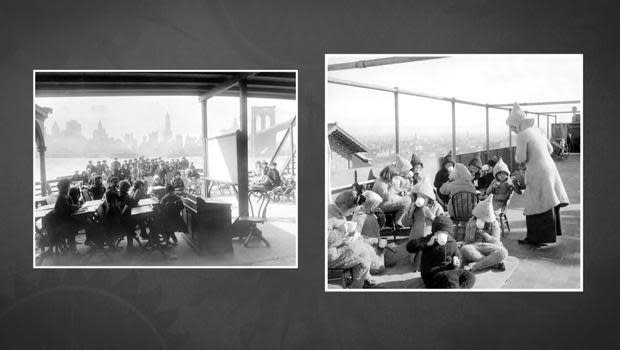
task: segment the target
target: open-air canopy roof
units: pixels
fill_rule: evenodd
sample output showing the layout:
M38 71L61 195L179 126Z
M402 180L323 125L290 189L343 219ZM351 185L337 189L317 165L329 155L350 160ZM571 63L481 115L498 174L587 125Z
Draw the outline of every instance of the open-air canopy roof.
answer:
M278 71L244 72L240 71L228 72L169 72L112 71L100 72L67 72L37 71L35 78L36 90L36 97L117 96L182 95L211 96L239 96L239 87L236 83L240 77L245 77L248 98L265 98L296 99L296 73Z

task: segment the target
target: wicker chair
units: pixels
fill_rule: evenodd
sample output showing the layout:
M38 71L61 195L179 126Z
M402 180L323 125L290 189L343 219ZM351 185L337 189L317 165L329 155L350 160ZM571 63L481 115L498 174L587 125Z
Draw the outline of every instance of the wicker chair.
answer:
M451 218L456 226L454 234L455 240L462 241L465 234L465 227L467 223L472 216L472 211L478 202L478 198L475 193L467 192L458 192L453 195L450 200L450 204L452 208L453 217Z

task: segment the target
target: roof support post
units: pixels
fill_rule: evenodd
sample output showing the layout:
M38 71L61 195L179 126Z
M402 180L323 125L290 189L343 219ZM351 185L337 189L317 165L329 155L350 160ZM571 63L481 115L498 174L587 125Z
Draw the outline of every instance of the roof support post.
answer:
M207 99L201 100L202 110L202 135L203 157L203 173L202 194L205 199L210 196L208 189L209 182L208 179L209 175L208 158L208 137L207 106Z
M249 216L248 199L248 191L249 187L248 180L248 119L247 96L247 82L244 78L239 81L240 95L240 129L241 129L237 151L238 184L238 188L239 194L238 198L239 202L239 216Z

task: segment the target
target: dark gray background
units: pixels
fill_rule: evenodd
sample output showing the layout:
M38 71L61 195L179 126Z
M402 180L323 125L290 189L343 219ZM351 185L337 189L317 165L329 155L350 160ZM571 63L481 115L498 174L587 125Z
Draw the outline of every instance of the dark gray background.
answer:
M299 3L292 1L45 1L4 1L0 6L0 99L2 152L0 250L0 348L214 348L415 348L421 346L439 348L581 348L599 343L607 347L616 345L618 338L618 266L617 189L618 142L617 137L619 56L617 12L612 1L513 1L501 3L497 1L340 1ZM584 53L584 153L585 293L325 293L323 252L324 80L324 53L515 53ZM300 214L298 270L32 270L32 69L299 69Z

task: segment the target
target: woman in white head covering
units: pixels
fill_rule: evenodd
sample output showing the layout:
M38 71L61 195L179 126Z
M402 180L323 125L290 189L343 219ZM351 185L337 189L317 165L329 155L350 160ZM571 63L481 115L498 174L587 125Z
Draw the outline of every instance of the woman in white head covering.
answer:
M561 234L560 215L559 208L568 205L569 201L557 168L550 155L553 150L551 145L540 129L533 127L535 119L527 118L517 103L515 103L506 123L513 132L517 132L515 162L526 164L525 184L526 188L524 193L525 201L524 214L526 218L527 234L525 239L519 240L519 243L528 244L537 244L552 243L556 241L556 236Z

